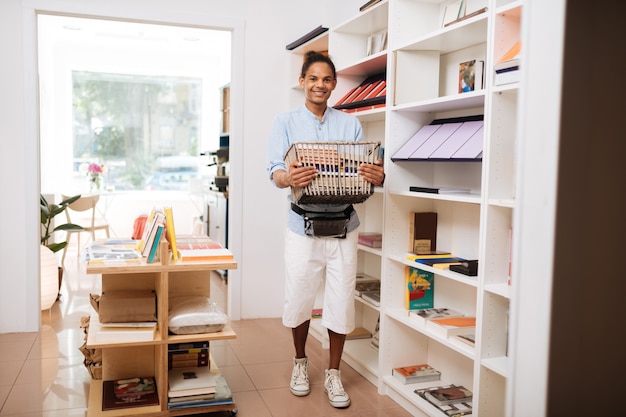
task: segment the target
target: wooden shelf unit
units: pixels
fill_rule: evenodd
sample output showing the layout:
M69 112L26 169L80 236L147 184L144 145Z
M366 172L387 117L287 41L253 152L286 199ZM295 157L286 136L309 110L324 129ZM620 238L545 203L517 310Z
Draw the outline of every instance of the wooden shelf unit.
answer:
M235 404L168 410L168 344L203 341L213 341L237 338L236 334L228 324L220 332L188 335L168 335L168 315L169 299L174 296L200 295L210 297L210 271L215 270L225 270L238 268L236 261L196 262L169 262L170 256L167 242L161 242L160 255L161 262L145 263L145 259L137 264L115 265L87 265L86 273L101 275L103 292L115 290L154 290L157 298L157 331L153 341L144 342L116 342L98 343L95 337L96 327L90 327L87 339L87 348L102 348L102 380L91 380L87 416L96 417L137 415L156 416L172 416L198 414L222 411L236 412ZM149 406L102 411L102 385L104 380L153 375L155 377L160 404L156 406ZM220 373L211 357L211 372Z

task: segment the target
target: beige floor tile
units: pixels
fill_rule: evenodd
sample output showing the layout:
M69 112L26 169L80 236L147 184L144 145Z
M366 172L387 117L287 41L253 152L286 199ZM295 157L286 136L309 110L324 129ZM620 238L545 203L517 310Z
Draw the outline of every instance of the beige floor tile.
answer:
M59 410L86 407L86 401L89 387L88 381L80 380L67 380L65 381L57 381L50 383L41 382L39 386L30 383L26 384L18 384L14 385L0 413L0 416L11 415L18 413L32 413L44 410Z

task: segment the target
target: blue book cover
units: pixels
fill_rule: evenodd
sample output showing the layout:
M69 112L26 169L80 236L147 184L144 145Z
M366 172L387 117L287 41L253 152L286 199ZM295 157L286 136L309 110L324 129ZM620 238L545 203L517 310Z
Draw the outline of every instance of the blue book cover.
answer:
M161 238L163 232L164 226L163 224L159 224L151 250L147 260L148 263L152 263L158 250Z
M405 291L405 307L410 310L429 308L433 308L434 298L434 286L435 284L434 273L422 270L414 267L406 266L405 271L406 278L405 279L406 286Z

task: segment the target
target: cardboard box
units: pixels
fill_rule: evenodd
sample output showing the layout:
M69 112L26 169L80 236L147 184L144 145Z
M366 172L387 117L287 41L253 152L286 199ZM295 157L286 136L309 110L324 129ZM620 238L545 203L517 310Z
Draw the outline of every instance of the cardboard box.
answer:
M99 296L91 294L91 304L98 313L100 323L119 323L148 322L157 321L156 310L156 292L147 290L130 290L126 291L112 291L106 292Z

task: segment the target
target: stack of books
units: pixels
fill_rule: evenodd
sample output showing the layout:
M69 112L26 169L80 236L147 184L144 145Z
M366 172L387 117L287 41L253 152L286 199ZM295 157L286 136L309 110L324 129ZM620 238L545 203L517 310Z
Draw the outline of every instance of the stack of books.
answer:
M519 39L496 63L494 66L495 75L494 80L494 85L501 85L520 81L520 73L519 68L520 62L521 42Z
M200 407L216 405L233 404L234 402L231 391L222 375L211 372L210 367L189 367L187 368L174 368L169 371L168 409L178 409Z
M155 405L159 404L158 396L154 377L138 377L103 381L103 390L102 409L103 411L135 407Z
M339 100L333 107L347 112L369 110L385 106L386 100L386 73L381 73L369 77L360 84L352 89Z
M172 344L168 345L168 369L190 367L210 367L209 352L209 342L206 341L181 344Z
M209 236L197 235L180 235L176 237L178 256L182 262L197 261L226 261L234 259L234 254L229 250L223 247L219 242L212 240Z
M373 232L361 232L358 236L358 244L373 248L382 248L382 234Z

